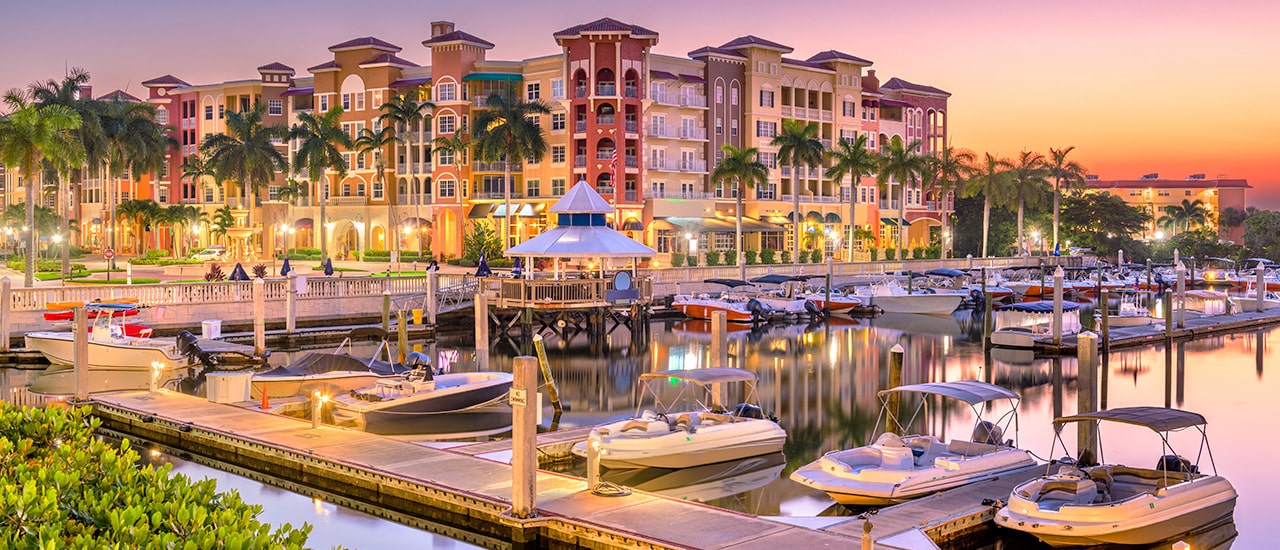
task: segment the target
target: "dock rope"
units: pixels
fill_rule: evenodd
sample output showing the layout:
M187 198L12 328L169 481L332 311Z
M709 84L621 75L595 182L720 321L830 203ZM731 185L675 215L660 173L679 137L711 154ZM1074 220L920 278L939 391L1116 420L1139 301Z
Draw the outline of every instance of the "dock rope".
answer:
M601 481L591 488L591 493L596 496L617 497L627 496L632 493L631 489L611 482Z

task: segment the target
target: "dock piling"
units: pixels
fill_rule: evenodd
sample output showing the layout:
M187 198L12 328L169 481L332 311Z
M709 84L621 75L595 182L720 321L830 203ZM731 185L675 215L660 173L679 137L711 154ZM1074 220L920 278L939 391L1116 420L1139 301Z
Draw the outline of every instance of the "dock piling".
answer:
M409 345L408 342L408 328L406 320L406 312L402 310L396 311L397 321L397 361L401 363L405 361Z
M265 351L265 280L261 278L253 280L252 294L254 318L253 330L254 332L254 353L261 356Z
M531 407L528 398L537 392L538 364L537 357L521 356L514 359L513 373L514 377L510 401L513 416L512 437L513 451L511 464L512 472L512 515L523 520L536 516L536 470L538 466L537 449L537 420L536 399Z
M297 314L297 274L291 270L286 277L286 332L293 335L297 330L296 318Z
M320 391L317 390L312 393L312 408L311 412L312 420L312 429L319 429L321 422L322 404L325 399L322 395Z
M727 312L720 310L712 311L711 328L712 337L711 342L711 356L712 366L719 367L723 367L728 366L727 349Z
M75 400L80 401L87 400L89 392L88 357L89 353L88 342L88 319L86 306L79 306L74 308L73 319L73 362L75 385Z
M874 550L874 540L872 533L873 525L868 516L864 521L863 526L863 532L861 538L861 550Z
M389 290L384 290L382 295L381 318L381 324L383 332L389 332L390 328L391 295Z
M563 406L559 397L558 390L552 371L550 369L545 349L545 345L541 334L535 334L532 338L534 347L540 370L547 386L547 392L552 404L554 410L557 416L563 412Z
M0 351L10 351L10 346L11 311L12 297L12 282L9 277L0 278Z
M1104 288L1099 291L1099 302L1098 306L1101 314L1100 321L1101 342L1104 347L1108 346L1109 336L1109 291ZM1083 347L1083 341L1079 344Z
M1173 325L1173 297L1171 292L1164 292L1163 304L1165 327L1165 339L1168 341L1172 341Z
M428 323L433 326L436 324L436 319L438 307L438 300L437 296L439 281L437 272L431 271L428 276L427 281L427 295L426 299L427 319Z
M1061 266L1057 266L1054 271L1053 278L1053 306L1052 331L1053 345L1060 346L1062 342L1063 324L1063 298L1064 272Z
M1186 278L1187 272L1184 263L1178 263L1175 268L1175 272L1177 280L1176 294L1177 296L1177 325L1178 329L1185 328L1186 286Z
M887 389L895 388L902 385L902 379L904 356L905 351L901 344L897 344L890 350L889 375L889 385ZM885 431L899 433L900 429L898 422L900 395L896 392L888 394L886 408L886 424Z
M1079 414L1097 411L1096 392L1097 352L1098 336L1091 332L1086 331L1078 335L1077 357L1078 363L1077 375L1078 379L1078 399L1077 410ZM1078 442L1077 449L1081 452L1087 449L1097 457L1096 438L1093 434L1097 423L1085 422L1080 424L1077 432Z
M587 451L586 482L588 491L592 491L599 485L601 476L600 455L600 445L598 441L594 441L588 440Z
M489 351L490 341L489 336L488 309L487 296L482 292L478 292L474 297L476 352L476 362L478 370L486 372L489 368Z
M1266 290L1267 286L1265 278L1265 271L1260 264L1255 270L1256 274L1255 297L1255 304L1256 312L1261 313L1264 309L1264 298L1266 294ZM7 329L5 335L7 339ZM6 304L8 303L6 299Z

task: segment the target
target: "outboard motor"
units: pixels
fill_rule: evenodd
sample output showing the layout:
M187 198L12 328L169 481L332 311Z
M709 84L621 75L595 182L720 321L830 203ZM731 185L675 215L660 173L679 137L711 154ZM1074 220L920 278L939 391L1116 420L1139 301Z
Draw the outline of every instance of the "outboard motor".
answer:
M985 310L985 296L979 289L971 289L969 293L970 299L973 305L974 309Z
M806 300L804 304L804 308L807 313L813 318L818 319L824 318L824 313L814 302Z
M198 338L188 331L182 330L176 337L176 343L178 351L184 356L188 357L193 356L205 367L205 370L217 370L219 366L216 358L207 352L200 348ZM205 374L202 372L201 377Z
M997 425L989 421L984 420L978 423L975 427L971 438L973 442L995 445L1001 445L1003 442L1003 430Z
M406 357L405 366L410 368L409 377L422 380L433 380L435 372L432 367L430 358L426 355L420 352L410 352Z
M755 405L748 403L740 403L731 408L730 415L742 418L761 419L765 418L762 409Z
M751 313L752 323L761 323L767 320L766 316L767 311L763 304L752 297L747 303L746 308Z
M1176 455L1164 455L1158 459L1156 470L1186 473L1191 474L1199 474L1198 467L1184 457Z

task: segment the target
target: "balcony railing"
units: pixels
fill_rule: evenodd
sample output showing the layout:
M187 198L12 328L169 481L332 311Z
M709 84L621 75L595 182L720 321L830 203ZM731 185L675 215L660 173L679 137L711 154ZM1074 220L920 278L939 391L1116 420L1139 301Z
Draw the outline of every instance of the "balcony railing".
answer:
M682 160L680 164L680 171L685 172L706 172L706 160L694 160Z
M788 165L780 166L781 177L790 177L792 173L792 167Z
M586 155L575 155L574 160L574 167L586 167Z
M833 113L830 111L821 111L821 120L826 121L833 121Z
M633 120L626 120L624 126L625 132L630 133L634 133L638 132L638 123Z
M615 124L616 120L616 115L608 114L604 114L600 115L597 115L597 125L611 125Z
M486 102L486 96L477 96L472 98L472 106L476 108L483 108L487 107Z
M625 166L627 167L634 168L638 167L638 160L636 156L632 155L627 155L625 158Z
M771 190L757 190L756 196L757 200L776 200L777 195Z
M832 147L832 140L828 139L820 139L820 141L826 149L831 149Z
M673 159L651 159L649 165L650 169L654 170L669 171L679 171L679 163Z
M630 98L638 98L638 91L637 87L633 86L624 86L624 93L625 97Z
M780 110L781 116L786 117L791 117L793 114L792 107L784 105L779 108Z
M595 88L595 96L616 96L616 85L611 83L598 83Z
M652 198L667 199L698 200L710 200L715 198L712 193L699 191L673 191L669 192L664 190L651 190L648 196Z
M491 189L486 191L482 190L475 191L472 196L473 199L484 199L488 200L505 199L506 196L503 190L495 190ZM515 199L520 199L524 198L523 193L515 190L512 190L510 198Z
M595 157L596 160L611 160L613 152L613 149L604 149L602 150L597 150Z
M478 162L474 163L473 171L478 172L502 172L506 171L507 162L502 161L496 162ZM518 163L511 165L511 172L520 172L522 169L522 165Z
M587 88L584 84L579 86L575 86L574 91L574 98L585 98L587 95Z
M628 201L633 202L638 200L638 194L636 190L625 190L625 200Z
M585 120L576 120L575 123L575 132L586 132L587 121Z
M653 137L677 139L679 135L675 127L659 126L651 126L646 129L646 135Z
M680 133L681 139L689 139L706 140L706 128L692 127L682 127Z
M367 203L367 197L361 196L335 196L329 198L329 204L336 206L346 206L363 205Z
M669 92L662 93L657 93L651 94L651 98L657 103L665 105L679 105L680 103L678 94Z
M686 95L681 97L680 104L681 106L690 107L707 107L706 98L698 95Z
M879 208L882 209L897 210L899 201L895 199L896 200L883 200L879 201Z
M617 189L612 186L597 186L596 188L598 193L602 195L613 195Z

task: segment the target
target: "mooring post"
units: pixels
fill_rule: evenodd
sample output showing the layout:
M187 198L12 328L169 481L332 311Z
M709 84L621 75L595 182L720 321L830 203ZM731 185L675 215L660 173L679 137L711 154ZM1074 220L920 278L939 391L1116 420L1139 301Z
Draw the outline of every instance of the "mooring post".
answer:
M381 322L382 330L387 333L390 329L391 294L389 290L384 290L382 294Z
M991 348L990 338L993 331L994 292L986 291L984 294L984 313L983 324L984 348Z
M600 442L597 440L588 440L587 451L587 465L586 476L587 490L592 491L599 485L601 473L600 458Z
M968 269L971 270L973 269L973 255L971 254L967 254Z
M262 355L265 351L265 280L261 278L253 280L252 294L254 317L254 323L253 327L254 335L254 346L255 354Z
M427 295L426 302L428 324L435 326L436 322L436 318L438 310L438 297L437 299L439 281L437 272L432 271L428 274L427 283Z
M872 534L873 524L868 516L864 521L861 539L861 550L874 550L874 541Z
M538 465L536 444L537 426L537 403L533 396L537 393L538 370L538 361L536 357L522 356L514 358L513 375L513 383L509 399L513 416L512 435L513 451L511 464L512 476L512 508L511 513L515 518L526 519L536 516L536 470Z
M834 254L828 256L826 280L825 285L824 317L829 320L830 316L831 290L834 271Z
M532 338L534 347L540 370L547 386L547 392L552 404L554 410L558 414L563 412L563 406L559 397L558 390L553 374L549 366L545 349L545 345L541 334L535 334Z
M286 277L286 333L291 334L296 333L297 327L296 316L297 318L297 275L291 270Z
M1255 269L1256 275L1255 295L1256 301L1256 311L1260 313L1264 310L1264 299L1267 287L1265 277L1265 271L1261 264ZM8 283L6 278L5 287L7 296ZM4 307L7 308L8 301L6 297ZM7 339L7 330L3 337ZM7 310L6 315L7 318Z
M1052 331L1053 345L1060 346L1062 341L1063 325L1063 296L1064 272L1061 266L1057 266L1054 271L1053 278L1054 289L1053 294L1053 308Z
M890 351L889 374L889 384L887 389L895 388L902 385L902 379L904 355L904 349L900 344L896 344ZM885 430L888 432L899 433L900 429L898 422L900 395L896 392L888 393L886 408L887 412Z
M482 371L489 371L489 348L490 344L489 335L488 313L487 296L482 292L478 292L474 297L476 352L477 370Z
M1153 277L1152 268L1152 261L1149 257L1146 261L1146 289L1148 293L1152 293L1152 281Z
M408 324L406 320L406 313L403 309L396 312L397 322L397 362L404 363L409 345L408 342Z
M720 310L712 311L711 328L712 339L711 342L711 366L716 367L724 367L728 366L727 347L727 312Z
M10 351L11 308L12 300L12 282L9 277L0 278L0 351Z
M320 427L322 414L322 404L328 400L328 396L322 394L318 389L312 393L312 408L311 412L312 420L312 428L317 429Z
M130 262L126 264L126 285L132 285L132 263Z
M1176 294L1177 306L1177 328L1185 328L1185 322L1186 276L1187 274L1185 265L1179 261L1175 268L1175 272L1177 280Z
M1097 411L1096 393L1097 389L1096 383L1097 361L1098 356L1097 345L1098 336L1089 331L1078 334L1077 356L1078 364L1078 403L1077 408L1078 414ZM1092 422L1082 422L1077 432L1079 451L1089 450L1096 459L1097 455L1095 431L1096 424Z
M1104 348L1108 346L1109 340L1109 291L1104 288L1099 291L1099 306L1101 315L1100 320L1101 341ZM1120 299L1123 301L1123 297Z
M1165 336L1166 340L1171 341L1174 322L1173 319L1173 299L1172 292L1165 292L1164 295L1163 305L1165 325Z
M89 392L89 383L88 360L89 351L88 344L88 319L86 306L79 306L74 308L73 319L73 362L75 386L74 394L77 401L87 400Z

